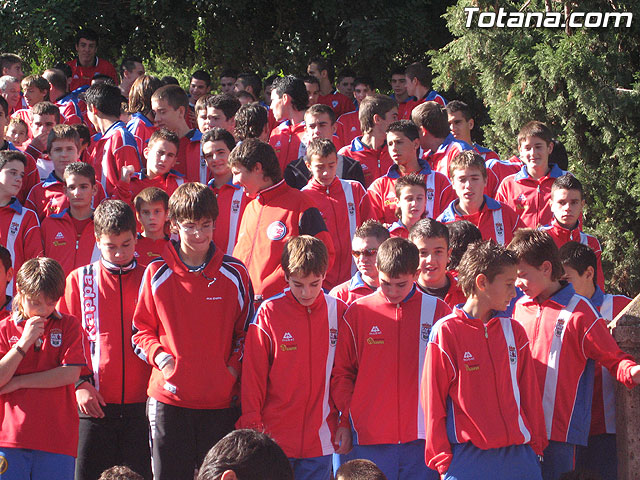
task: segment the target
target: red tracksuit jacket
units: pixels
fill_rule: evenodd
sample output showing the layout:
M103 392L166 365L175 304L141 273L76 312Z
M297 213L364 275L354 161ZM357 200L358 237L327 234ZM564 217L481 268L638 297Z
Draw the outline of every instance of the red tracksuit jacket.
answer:
M446 275L449 281L449 288L447 292L442 300L452 309L457 305L466 303L466 298L464 294L458 284L457 278L455 277L451 271L447 271ZM420 288L424 293L429 294L420 284L417 284L418 288Z
M376 219L383 223L392 223L397 220L396 211L398 200L395 193L395 182L401 175L398 168L394 163L389 169L387 174L375 180L368 189L370 199ZM421 169L418 173L425 176L427 190L426 195L426 216L430 218L437 218L456 197L447 177L439 172L434 172L425 161L420 159L419 164Z
M335 252L335 258L332 268L328 270L323 286L328 290L349 279L356 270L351 253L351 243L356 230L365 220L373 218L373 214L367 193L359 182L350 180L345 180L335 177L332 183L326 187L312 178L302 191L318 208L331 235Z
M142 112L136 112L132 114L130 119L126 126L127 130L134 136L140 154L142 166L146 168L146 162L144 156L144 149L148 146L148 142L153 132L157 129L151 120L146 117Z
M636 364L631 357L620 350L607 328L606 324L588 300L576 294L571 284L566 284L556 293L541 304L534 299L524 296L516 304L512 317L522 324L530 340L530 348L536 367L536 372L543 401L547 439L586 446L590 427L595 361L599 361L622 383L629 387L634 386L630 371Z
M337 421L337 412L329 395L330 379L338 337L338 323L347 308L343 302L321 292L310 307L301 306L288 288L282 293L266 300L260 307L253 322L248 329L244 350L242 380L242 415L238 422L238 428L252 428L268 433L283 449L287 457L306 458L334 454L333 442Z
M206 178L208 174L206 163L202 157L200 141L202 134L198 129L191 129L184 137L180 138L180 142L174 170L183 175L186 182L200 182L206 184L206 180L203 181L202 177Z
M253 292L246 268L236 259L225 255L211 244L210 258L202 268L190 271L178 256L178 244L170 243L165 249L162 258L150 263L145 271L133 319L133 345L137 355L154 367L149 382L148 395L161 402L180 407L199 409L228 409L237 399L239 382L227 369L230 365L239 373L241 369L241 358L246 326L253 316ZM175 371L166 381L155 363L156 355L161 352L168 353L176 359Z
M146 188L153 187L159 188L171 196L178 187L183 184L185 180L182 174L172 169L168 173L152 178L148 177L146 168L132 175L129 182L118 180L115 190L113 194L113 198L119 199L130 205L135 212L133 200L140 192Z
M556 178L566 173L553 163L547 175L536 181L529 176L526 166L523 166L519 172L504 179L498 188L495 199L505 203L515 210L527 228L537 228L542 225L550 224L553 218L549 202L551 194L551 187Z
M219 210L219 215L216 220L213 240L217 247L227 254L231 255L237 242L240 227L243 214L250 200L244 193L243 188L230 182L217 189L214 185L214 180L211 180L208 184L216 196Z
M291 161L295 160L301 156L300 150L302 142L302 138L305 132L305 125L304 121L294 126L290 120L286 120L273 129L270 135L269 143L274 149L282 170L282 172Z
M503 203L497 201L484 194L484 202L481 208L477 213L469 215L461 215L456 208L459 201L455 199L437 219L439 221L443 223L449 223L461 220L466 220L471 222L480 230L483 240L493 240L502 245L508 245L511 241L516 230L525 227L520 218L511 207Z
M333 288L329 293L330 295L339 299L346 303L347 305L351 305L356 300L362 297L374 293L376 289L371 287L365 283L360 272L358 270L351 279Z
M329 268L331 268L334 255L333 242L318 208L301 192L290 187L283 180L275 185L261 191L247 206L243 215L236 245L232 255L241 260L247 267L256 293L265 299L281 291L287 286L281 264L281 257L286 241L291 237L305 234L317 237L325 243L329 252Z
M146 390L151 370L148 364L138 358L131 347L132 321L144 268L135 262L121 268L101 259L95 262L76 269L67 277L64 297L59 301L59 308L80 320L90 347L87 351L87 364L93 374L96 389L100 392L107 404L125 404L146 402L147 397Z
M450 133L444 140L435 152L429 151L425 152L423 158L428 162L430 167L434 170L441 173L449 178L449 164L455 156L464 151L473 150L473 147L465 142L457 139Z
M528 347L529 341L522 325L508 317L494 317L485 324L479 319L471 318L461 309L455 307L454 312L434 325L426 351L422 380L421 398L425 414L425 428L426 440L425 459L428 466L442 474L448 470L452 457L451 444L469 442L482 450L525 444L530 444L535 452L541 455L547 443L542 404L532 357Z
M358 110L346 113L340 116L336 122L336 134L339 139L340 146L349 145L354 138L362 135L361 127L359 119L359 112Z
M331 382L331 394L341 415L340 426L347 426L349 413L361 445L405 443L425 438L423 410L420 406L419 393L425 351L431 328L440 319L450 314L451 310L445 303L434 297L424 294L414 286L407 298L397 305L389 303L381 290L355 301L348 309L339 327L338 347Z
M136 261L144 268L156 258L161 257L167 244L169 243L169 239L168 235L163 238L155 240L145 237L138 233L137 236L136 249L135 253Z
M363 170L365 181L365 187L369 188L373 181L386 173L393 164L386 143L379 149L374 149L362 143L362 136L358 136L352 140L350 144L340 149L338 153L354 159L360 163Z

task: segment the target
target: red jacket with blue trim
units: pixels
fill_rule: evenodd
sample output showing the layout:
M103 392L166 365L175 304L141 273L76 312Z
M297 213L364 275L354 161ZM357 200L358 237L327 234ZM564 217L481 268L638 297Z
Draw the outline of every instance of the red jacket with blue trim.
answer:
M288 458L302 458L317 457L334 453L333 441L337 424L337 411L329 394L331 372L334 361L338 336L338 323L347 308L343 302L321 292L311 306L300 305L289 289L285 291L263 302L247 332L244 349L241 396L242 404L242 415L237 424L238 428L252 428L269 434L282 448Z
M112 124L95 143L90 154L92 159L92 164L96 172L96 181L101 184L107 196L111 196L115 192L117 184L121 177L122 166L133 166L136 171L140 170L140 158L135 139L127 129L123 122L119 121Z
M261 191L247 206L243 214L237 242L232 255L241 260L247 267L256 294L266 299L283 290L287 285L281 265L281 257L285 244L291 237L305 234L314 236L324 242L329 252L329 268L331 268L334 257L334 248L331 236L318 209L310 199L300 191L290 187L283 180L275 185Z
M376 288L372 287L365 283L360 272L358 270L351 279L333 288L329 293L330 295L335 297L350 305L356 300L360 298L371 294L375 292Z
M200 141L203 133L196 129L191 129L184 137L180 138L180 142L176 159L173 169L184 176L185 182L196 182L207 183L201 180L201 172L207 172L206 162L202 156Z
M467 299L458 284L457 278L451 271L447 271L446 276L449 281L449 286L448 290L442 299L452 310L456 306L465 303ZM418 288L425 294L431 294L424 287L417 283Z
M430 150L423 153L423 159L427 161L432 169L443 174L449 179L449 165L455 156L464 151L473 150L473 147L465 142L457 139L450 133L443 141L436 151L434 152Z
M461 214L456 208L459 200L454 200L437 219L439 221L443 223L449 223L461 220L466 220L471 222L480 230L483 240L493 240L502 245L508 245L511 241L516 230L521 228L525 228L519 217L512 208L505 204L497 201L484 194L484 201L479 211L474 214L466 215Z
M146 402L146 389L151 371L150 366L137 357L131 347L132 320L145 267L133 262L125 266L118 266L110 263L102 258L92 263L76 269L66 279L65 295L59 301L60 310L70 314L80 320L89 346L86 360L93 377L93 383L108 404L125 404Z
M115 190L112 196L116 199L120 199L131 206L135 210L133 200L143 190L150 187L157 187L164 191L171 196L176 189L185 182L183 175L173 169L163 175L158 175L154 178L150 178L147 173L147 168L133 174L130 178L129 182L118 180Z
M608 370L596 361L594 383L593 400L591 412L591 419L590 436L605 434L616 434L616 426L615 378L611 376ZM614 319L632 300L628 297L621 295L604 294L600 288L596 287L595 293L590 299L591 303L597 308L604 320L608 323Z
M374 180L385 174L393 164L386 143L379 149L373 149L362 142L362 135L353 139L350 144L340 149L338 153L345 156L352 158L361 164L365 179L365 187L369 187Z
M362 136L362 132L359 117L359 111L355 110L341 115L336 122L336 134L339 139L340 147L350 144L355 137Z
M350 278L356 270L351 253L352 240L356 230L364 221L374 217L368 195L360 182L345 180L335 177L333 181L328 187L321 184L312 178L302 191L318 208L332 238L335 254L333 265L327 272L323 288L330 289Z
M61 116L61 123L69 125L84 123L82 112L76 98L73 94L69 93L58 99L55 103L59 108Z
M269 143L274 149L282 170L283 171L288 164L302 156L300 151L305 129L305 123L304 121L296 125L292 124L291 120L286 120L273 129L270 134Z
M423 293L414 286L408 297L398 304L390 303L380 289L372 294L357 300L349 307L339 327L338 343L331 383L331 395L341 415L340 426L348 426L350 413L359 445L406 443L425 438L424 412L420 405L420 385L427 343L432 326L440 319L451 313L450 308L441 300ZM385 394L379 393L382 387Z
M352 100L348 97L338 92L334 92L327 95L320 95L318 98L318 103L330 106L334 110L336 118L338 118L342 115L348 112L355 110L355 106Z
M89 86L92 80L96 74L100 74L107 75L113 79L117 86L119 82L117 73L113 65L105 59L99 58L96 55L94 64L90 66L82 66L77 58L66 63L71 67L72 73L71 83L69 88L72 92L78 88L84 86Z
M597 284L600 289L604 289L604 285L605 281L603 271L601 260L602 251L600 243L596 237L587 234L581 231L580 222L572 229L568 229L561 226L554 216L551 224L540 227L540 229L549 233L558 247L559 248L569 241L575 241L588 246L594 251L597 261L597 269L596 278Z
M375 218L382 223L392 223L397 220L396 209L398 200L395 193L395 182L401 175L397 165L393 164L385 175L375 180L368 188L369 195ZM419 159L418 162L421 169L418 173L425 176L426 188L426 216L430 218L437 218L456 197L447 177L439 172L434 172L425 160Z
M590 428L595 360L599 361L622 383L630 388L634 385L630 371L636 364L631 357L620 350L607 328L606 323L588 300L576 294L571 284L565 284L561 289L541 304L528 296L522 297L516 304L512 317L522 324L530 340L529 346L534 360L539 386L542 396L548 440L580 445L586 445Z
M492 150L482 146L474 142L472 145L475 151L481 155L485 161L485 162L493 160L498 161L500 160L499 156L496 152Z
M146 168L146 161L143 153L153 132L157 129L154 125L152 121L141 112L136 112L131 115L130 121L126 125L127 130L134 136L141 159L142 166Z
M219 212L215 227L213 239L217 247L227 254L231 255L236 244L243 214L250 200L241 186L230 182L221 186L220 188L216 188L213 179L208 184L216 196Z
M499 186L503 179L510 175L516 174L521 169L522 165L521 163L517 164L503 161L496 159L486 160L485 164L487 172L487 184L484 193L492 198L496 198L496 194Z
M170 243L166 247L162 257L150 263L144 273L134 314L132 343L136 354L153 367L147 392L150 397L167 404L194 409L223 409L235 404L239 393L239 380L230 372L229 367L241 372L241 360L246 328L254 314L253 292L246 268L239 260L224 254L212 244L204 266L191 269L184 264L178 254L179 244ZM175 359L175 370L166 380L156 363L158 353L167 353Z
M537 228L542 225L550 224L553 219L553 215L550 207L551 187L556 178L566 173L553 163L548 174L538 180L532 179L524 165L519 172L504 179L498 188L495 199L508 205L520 216L523 223L529 228Z
M400 109L398 119L404 119L411 120L411 114L414 108L419 105L425 102L429 101L433 101L439 104L444 107L446 106L447 102L437 91L433 90L429 90L425 96L422 99L418 100L414 97L410 97L410 99L406 102L406 106L403 110L403 117L400 116Z
M442 474L447 471L452 459L451 444L470 442L478 448L484 450L517 445L529 444L538 455L542 454L547 442L541 398L527 336L521 325L510 317L493 317L485 325L481 320L469 317L461 308L455 308L452 314L438 321L432 329L425 356L422 380L421 397L424 410L426 439L425 460L428 466Z

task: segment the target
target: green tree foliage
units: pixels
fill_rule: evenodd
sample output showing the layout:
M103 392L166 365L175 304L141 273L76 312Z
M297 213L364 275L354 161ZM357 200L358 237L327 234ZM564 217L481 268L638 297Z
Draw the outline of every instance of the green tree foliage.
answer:
M594 233L602 242L604 270L611 290L636 295L640 290L640 256L638 252L640 236L640 85L639 81L640 63L640 3L633 1L603 1L591 0L579 2L581 12L632 12L635 21L630 28L610 26L606 28L479 28L476 21L467 29L465 7L474 6L485 12L496 12L497 2L460 0L446 12L447 27L455 39L434 54L432 66L437 75L436 84L483 100L491 123L484 127L486 144L498 149L503 159L517 153L516 134L523 124L534 119L546 122L566 147L570 157L570 170L584 183L587 193L587 207L584 220L585 230ZM548 2L549 11L562 12L576 10L575 1ZM524 2L499 1L506 11L518 12ZM534 0L523 10L545 12L546 2Z

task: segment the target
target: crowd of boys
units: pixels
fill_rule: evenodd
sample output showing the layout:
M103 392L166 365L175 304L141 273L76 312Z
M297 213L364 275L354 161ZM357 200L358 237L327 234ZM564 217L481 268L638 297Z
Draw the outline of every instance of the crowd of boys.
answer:
M195 71L186 92L172 79L147 76L140 58L125 58L118 73L108 61L97 57L98 37L85 29L76 38L77 59L25 77L20 56L0 55L0 299L0 479L95 479L115 465L126 465L145 479L193 479L212 446L235 428L266 431L285 452L296 479L324 479L349 471L349 459L369 459L387 479L558 479L577 467L593 470L604 478L616 478L614 380L631 388L640 382L640 367L617 347L606 326L631 299L605 293L600 243L581 229L585 195L580 181L570 174L547 125L536 120L523 125L516 139L519 155L508 160L473 142L474 115L463 101L448 102L432 89L428 70L420 62L392 71L392 95L377 94L372 81L346 69L336 77L326 58L310 59L305 77L289 75L262 80L253 73L222 72L218 95L207 71Z

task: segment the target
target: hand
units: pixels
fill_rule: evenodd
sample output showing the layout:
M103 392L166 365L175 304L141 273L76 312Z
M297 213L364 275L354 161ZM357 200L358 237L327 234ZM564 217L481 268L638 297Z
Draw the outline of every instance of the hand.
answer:
M84 382L75 390L76 400L80 410L84 414L96 418L104 418L105 414L100 406L106 406L106 403L101 395L90 382Z
M227 366L228 369L232 376L237 379L239 375L239 374L234 367L230 366Z
M30 145L32 146L41 152L45 153L47 145L47 141L49 134L48 130L47 132L41 134L32 138Z
M121 181L128 183L130 182L131 178L135 172L135 168L131 165L126 165L121 168Z
M633 382L637 385L640 384L640 365L635 365L637 366L632 367L630 372L632 377Z
M165 380L169 378L174 372L175 368L175 360L172 356L166 363L161 370L162 373Z
M350 427L338 427L336 432L335 439L334 443L335 453L340 454L345 454L349 453L352 449L352 433Z
M24 329L21 337L17 345L24 350L30 348L44 333L44 329L46 322L46 318L39 316L35 316L26 320Z
M189 124L192 125L196 125L196 117L195 112L190 109L188 109L187 114L187 119Z

